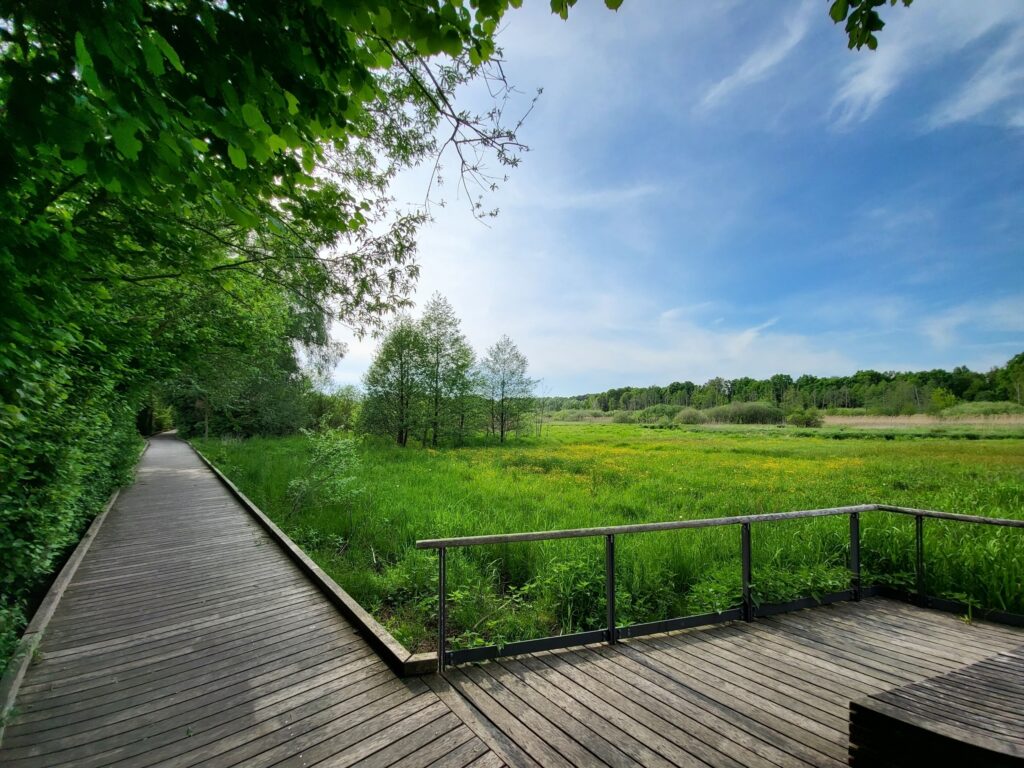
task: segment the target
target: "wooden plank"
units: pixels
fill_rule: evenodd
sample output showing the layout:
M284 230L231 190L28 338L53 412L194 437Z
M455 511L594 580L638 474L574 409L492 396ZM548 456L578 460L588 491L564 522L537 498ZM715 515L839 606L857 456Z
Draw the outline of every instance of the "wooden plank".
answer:
M185 766L199 759L214 766L289 761L308 749L340 763L409 758L421 751L462 765L494 755L423 682L400 682L361 637L181 442L157 439L140 469L144 481L122 493L54 614L50 634L43 639L41 660L28 670L18 711L0 751L0 763L30 767L66 765L93 768L115 762Z
M449 714L455 721L454 727L444 735L434 739L428 744L422 744L400 756L381 752L358 765L402 766L404 768L428 768L442 764L446 761L449 766L454 763L461 766L480 756L487 751L486 745L459 719Z
M799 688L777 682L768 675L750 670L734 670L717 658L712 656L708 665L699 665L706 681L720 681L724 685L748 690L753 694L765 700L783 704L790 710L800 716L799 722L815 722L831 731L846 731L845 710L848 699L838 707L825 702L808 703L808 699L813 697ZM673 659L683 660L689 665L695 657L699 659L704 658L699 650L687 645L682 647L677 643L652 640L636 647L657 649Z
M505 673L499 672L506 686L517 692L526 704L536 709L554 722L573 739L587 747L603 765L618 765L638 763L651 766L671 764L626 731L607 721L595 721L590 711L575 699L555 687L542 684L539 677L527 670L519 660L509 659L501 662L500 667ZM486 670L493 675L498 665L485 665Z
M698 698L705 708L729 722L739 730L756 736L775 752L783 752L808 764L833 764L840 760L846 751L845 745L836 744L842 734L805 718L775 703L759 697L742 687L703 676L698 668L646 647L635 649L624 645L619 650L622 654L655 671L663 664L667 669L663 676L667 685L690 690L690 696Z
M473 732L492 749L501 762L517 768L535 768L538 764L518 745L485 716L469 699L460 694L447 679L439 675L434 675L423 678L428 685L450 709L462 719Z
M1024 762L1024 659L1019 652L1008 652L940 676L880 693L851 703L851 760L861 765L895 738L903 742L890 758L895 765L906 765L933 755L967 764L1001 765L1012 758Z
M678 765L703 765L707 764L700 756L708 748L686 731L684 724L674 725L674 720L681 719L677 713L669 715L667 719L625 697L621 687L612 688L580 672L567 662L559 660L557 655L548 653L523 658L522 662L529 669L542 676L546 681L574 698L590 710L593 721L597 723L605 720L632 734L665 759ZM731 762L723 756L723 760Z
M535 734L516 717L517 713L508 711L501 702L493 698L487 691L480 688L476 683L464 670L458 669L446 672L446 679L458 693L468 700L492 723L534 761L545 768L552 766L569 767L571 763Z
M464 669L468 677L529 729L569 762L580 767L594 764L601 752L615 760L622 760L621 752L616 758L610 750L601 750L600 742L585 745L564 731L560 719L552 717L553 711L542 705L540 709L527 703L516 691L529 695L515 684L515 678L496 665L485 664Z
M672 720L692 736L693 744L700 758L713 764L729 764L747 766L774 765L787 759L784 753L719 716L714 707L703 707L705 703L689 689L677 683L674 678L641 665L612 649L591 649L596 656L592 663L606 676L609 683L616 680L615 689L645 708Z
M463 768L487 754L491 754L486 744L474 735L468 728L453 731L459 738L466 737L461 744L452 748L450 744L444 744L444 752L433 745L426 749L418 751L392 764L398 768Z
M339 703L352 706L354 701L372 701L401 688L381 661L357 668L336 668L295 679L286 687L274 685L254 689L245 699L236 699L230 709L213 702L194 711L134 729L131 733L132 741L116 740L90 744L88 757L77 758L79 768L94 768L142 755L151 763L161 763L183 753L204 748L211 753L228 750L234 745L242 744ZM242 707L248 702L251 712Z

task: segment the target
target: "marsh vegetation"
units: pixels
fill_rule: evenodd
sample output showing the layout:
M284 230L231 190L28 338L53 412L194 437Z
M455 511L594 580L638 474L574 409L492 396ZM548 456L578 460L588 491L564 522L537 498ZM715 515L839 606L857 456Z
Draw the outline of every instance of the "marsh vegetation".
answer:
M451 449L411 450L368 438L356 442L358 495L311 498L299 509L289 500L288 485L309 472L315 444L303 437L196 441L198 445L339 582L412 649L432 648L436 615L436 556L413 548L416 539L747 514L877 502L988 516L1024 517L1024 430L916 429L899 431L765 427L678 427L666 430L623 424L553 424L539 438ZM477 548L449 554L450 622L457 647L601 627L605 615L601 541L575 540ZM621 623L723 610L740 602L739 533L731 527L629 536L619 540L617 598ZM928 521L926 559L929 592L989 608L1024 612L1024 536L1017 530ZM753 534L754 597L772 603L847 587L848 530L845 519L827 518L755 526ZM871 512L862 519L862 558L866 579L909 588L914 580L913 520Z

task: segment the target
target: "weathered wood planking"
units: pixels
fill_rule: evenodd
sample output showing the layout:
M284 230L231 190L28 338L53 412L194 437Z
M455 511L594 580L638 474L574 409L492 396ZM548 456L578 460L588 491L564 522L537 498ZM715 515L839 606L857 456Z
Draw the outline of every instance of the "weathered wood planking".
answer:
M1024 650L1024 646L954 671L859 699L850 704L850 764L860 766L883 764L895 766L948 765L1024 766Z
M41 643L41 659L28 669L0 750L0 764L13 767L53 766L324 765L500 765L504 762L421 680L399 680L368 644L254 522L186 444L169 437L157 437L142 460L135 485L121 493L62 598Z
M68 587L43 638L41 660L28 669L0 753L3 766L254 766L289 765L432 766L491 768L498 766L845 766L850 701L909 684L899 701L923 706L936 716L936 705L915 692L914 684L1014 649L1024 641L1024 631L980 622L968 626L951 615L878 598L789 614L565 651L541 653L452 669L443 677L400 680L182 442L158 437L144 459L135 485L122 494ZM1007 654L975 673L950 674L944 700L967 721L1009 732L1021 725L1021 696L1008 677L1020 681L1019 654ZM1006 719L988 719L988 706L1007 706Z
M1021 645L1024 630L978 622L967 625L955 616L878 598L811 609L752 622L712 626L607 645L527 655L447 670L446 681L466 701L465 719L476 716L516 744L524 764L576 766L597 765L838 766L847 765L849 701L950 672ZM1004 701L1007 688L990 675L974 675L973 690L985 690L993 707ZM965 678L951 675L951 697L971 696ZM1000 727L1012 729L1021 725L1022 702L1017 702ZM999 657L1002 670L1020 654Z

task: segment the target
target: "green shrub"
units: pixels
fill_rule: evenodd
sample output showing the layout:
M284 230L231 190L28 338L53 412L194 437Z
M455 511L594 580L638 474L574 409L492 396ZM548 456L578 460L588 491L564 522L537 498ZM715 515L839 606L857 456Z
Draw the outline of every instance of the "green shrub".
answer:
M941 410L941 416L945 418L997 415L1024 415L1024 406L1008 401L997 402L983 401L965 402Z
M612 419L613 423L622 424L633 424L637 422L635 412L621 410L612 412Z
M309 464L306 472L290 481L287 488L287 494L291 502L293 512L310 505L327 505L349 511L348 536L353 532L352 510L357 500L365 491L357 476L360 468L356 440L340 430L328 429L319 432L302 430L309 444Z
M681 406L665 404L658 404L642 409L636 413L636 422L642 424L657 424L666 419L670 420L681 410Z
M822 426L823 422L822 418L817 410L813 408L795 410L786 417L786 422L794 426L818 428Z
M605 412L594 409L563 409L549 413L549 417L552 421L569 422L584 422L589 421L606 416Z
M785 416L781 408L773 404L765 402L735 402L727 405L720 406L706 410L704 413L708 421L718 423L741 424L785 424Z
M702 412L694 408L687 407L680 410L675 416L673 420L676 424L685 424L689 425L698 424L702 424L706 422L706 417Z

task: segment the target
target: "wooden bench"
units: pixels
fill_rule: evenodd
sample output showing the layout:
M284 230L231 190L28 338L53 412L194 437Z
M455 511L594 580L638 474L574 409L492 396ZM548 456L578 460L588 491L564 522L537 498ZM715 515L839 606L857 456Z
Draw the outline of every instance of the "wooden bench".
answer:
M923 765L1004 766L1024 766L1024 650L1024 646L951 672L850 702L849 762L854 766L919 766Z

